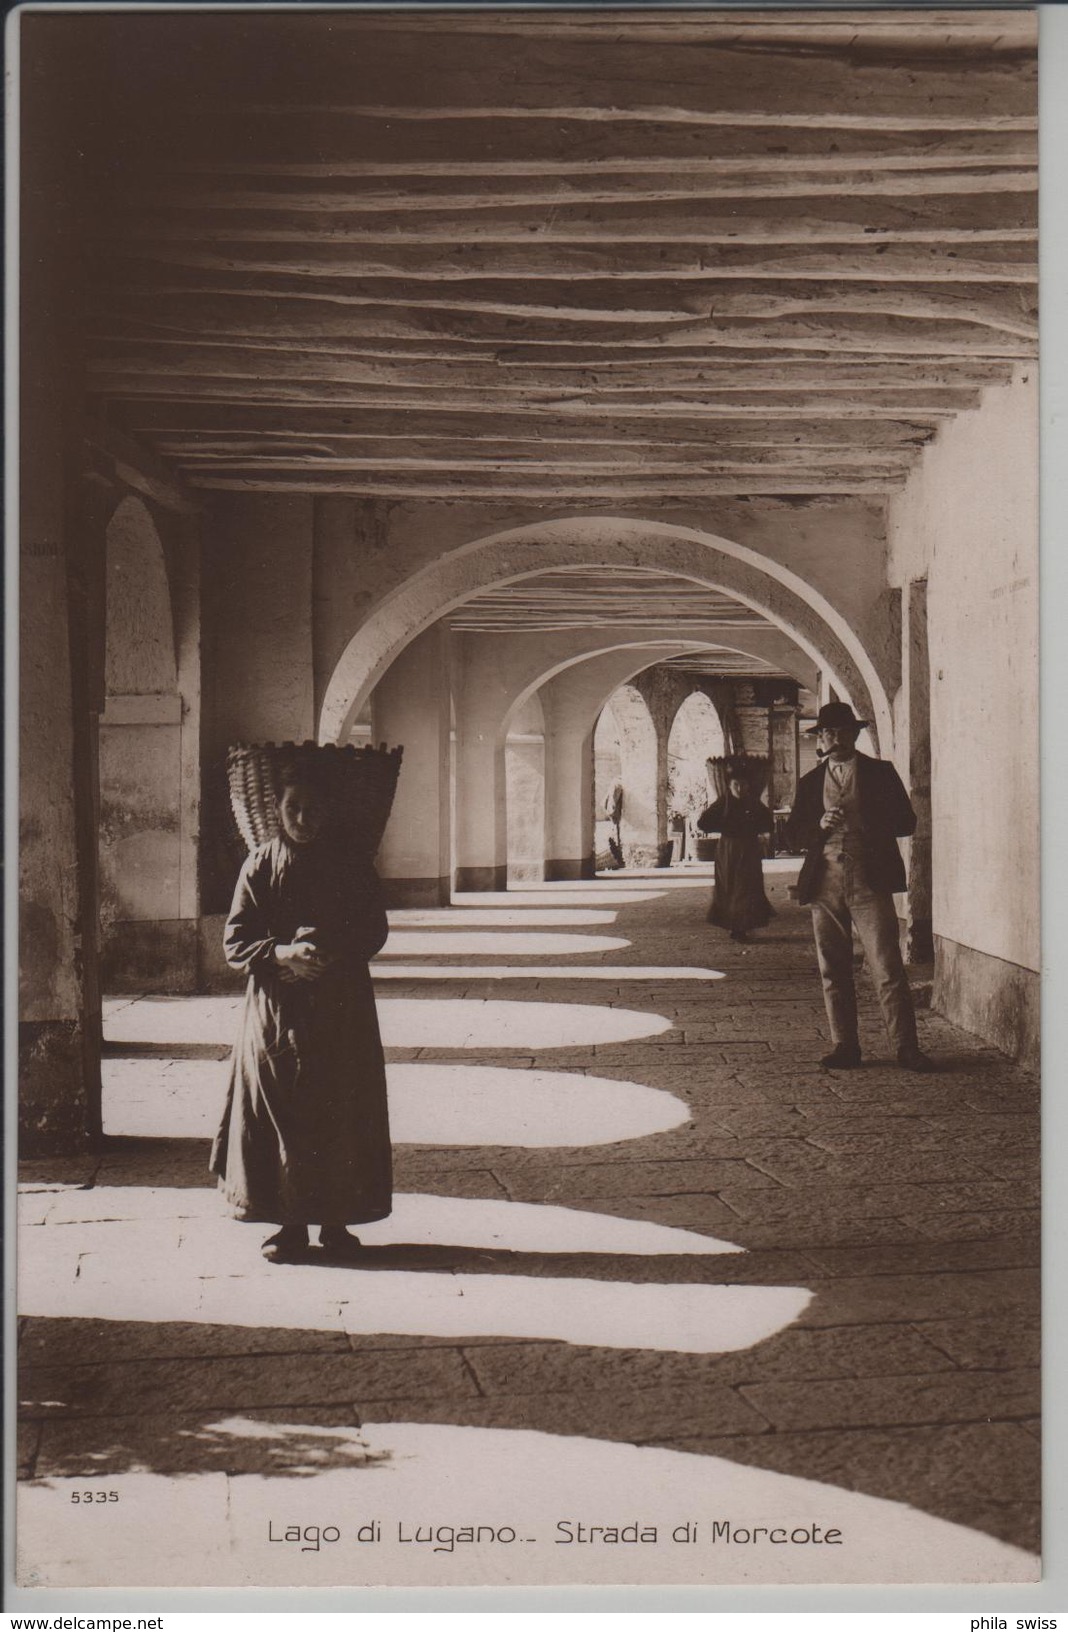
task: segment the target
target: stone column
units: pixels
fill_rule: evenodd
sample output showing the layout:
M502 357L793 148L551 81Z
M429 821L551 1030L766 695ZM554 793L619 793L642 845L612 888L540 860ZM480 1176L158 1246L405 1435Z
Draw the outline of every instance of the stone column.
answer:
M378 868L386 885L388 902L397 906L447 906L451 895L450 772L450 701L451 689L449 633L443 623L431 627L408 645L376 686L372 701L374 742L404 748L395 802L378 857Z
M775 705L771 712L771 777L768 797L772 808L793 805L798 778L799 748L798 715L795 705Z
M106 488L81 491L82 356L70 274L82 261L76 215L77 159L49 102L49 37L24 20L24 96L21 131L25 151L33 154L34 184L23 193L22 219L19 519L20 528L19 1017L20 1144L22 1152L74 1153L89 1146L100 1132L100 1009L96 883L96 723L103 701L103 525L112 498Z
M903 644L908 702L908 781L910 797L917 816L917 826L909 846L909 874L907 900L906 957L910 963L933 963L932 900L931 732L930 713L930 673L927 612L927 579L917 579L909 584Z
M455 885L459 891L495 891L507 888L507 826L505 728L511 700L501 680L499 658L494 648L476 640L459 640L454 648L456 712L455 767Z
M572 880L596 876L595 835L593 729L587 693L589 689L588 675L570 669L548 683L541 692L545 723L546 855L545 877L552 880Z

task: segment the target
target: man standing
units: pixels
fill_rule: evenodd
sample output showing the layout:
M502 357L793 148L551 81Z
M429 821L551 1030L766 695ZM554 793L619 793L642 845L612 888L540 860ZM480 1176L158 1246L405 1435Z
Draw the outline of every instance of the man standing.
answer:
M918 1046L914 1008L901 956L894 894L906 888L906 875L896 838L913 834L917 818L894 765L856 752L856 737L867 722L857 719L848 703L832 702L820 709L813 734L823 763L801 779L786 831L791 848L805 854L796 890L799 903L812 905L813 930L833 1048L820 1062L829 1068L848 1069L861 1065L853 968L852 930L855 923L898 1064L905 1069L926 1073L937 1068Z

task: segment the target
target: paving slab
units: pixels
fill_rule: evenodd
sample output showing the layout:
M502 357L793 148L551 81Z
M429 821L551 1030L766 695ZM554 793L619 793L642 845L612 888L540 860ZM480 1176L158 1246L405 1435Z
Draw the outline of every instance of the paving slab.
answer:
M630 1444L661 1443L665 1434L681 1420L704 1422L712 1432L754 1437L768 1431L767 1421L732 1389L716 1385L689 1384L683 1387L656 1390L623 1389L613 1396L599 1388L588 1392L578 1389L538 1396L455 1399L416 1397L364 1402L370 1420L459 1423L471 1426L521 1428L553 1434L579 1435Z
M158 1415L185 1409L235 1410L245 1406L327 1405L428 1394L465 1396L478 1392L456 1349L416 1349L330 1353L266 1354L23 1368L19 1384L21 1410L30 1417Z
M964 1316L986 1316L1011 1321L1017 1308L1032 1312L1037 1306L1039 1291L1038 1271L1021 1268L1009 1270L975 1271L919 1275L886 1275L862 1279L842 1279L817 1285L818 1295L798 1319L805 1325L832 1325L877 1322L898 1319L918 1320Z
M1037 1492L1040 1467L1038 1445L1020 1423L968 1423L933 1427L778 1433L728 1437L683 1436L672 1445L794 1475L800 1474L841 1488L865 1491L895 1500L913 1502L921 1491L923 1509L958 1523L980 1527L1019 1546L1035 1550L1039 1545Z
M366 1465L347 1430L360 1426L357 1413L349 1404L330 1407L294 1407L204 1411L179 1410L134 1416L98 1416L86 1421L51 1421L41 1424L41 1446L36 1465L36 1478L65 1478L141 1471L184 1476L207 1471L275 1478L308 1478L334 1467L349 1468Z
M1023 1310L1010 1328L987 1317L917 1323L915 1328L927 1341L943 1351L960 1367L984 1370L1039 1367L1041 1363L1041 1330L1037 1312Z
M769 1382L741 1386L740 1392L779 1431L958 1422L969 1420L1009 1420L1034 1413L1039 1403L1038 1369L1028 1370L946 1373L797 1383Z
M705 1195L733 1184L743 1183L778 1188L777 1180L762 1175L742 1160L712 1162L697 1159L689 1161L580 1164L558 1169L552 1177L544 1170L537 1175L528 1169L509 1171L505 1177L509 1192L515 1200L549 1199L554 1201L605 1196L645 1196L690 1193Z
M267 1326L247 1327L198 1322L56 1319L29 1317L19 1338L20 1363L27 1368L50 1364L64 1350L79 1363L125 1363L135 1360L197 1358L228 1355L239 1356L349 1353L349 1340L342 1330L309 1330Z
M1037 1207L1019 1212L1001 1210L964 1212L933 1216L929 1213L905 1214L905 1219L924 1235L932 1239L949 1241L988 1240L994 1237L1013 1236L1030 1245L1032 1262L1038 1253L1041 1224L1041 1214Z
M815 1266L815 1274L854 1277L929 1273L939 1275L961 1271L993 1270L1019 1266L1034 1269L1038 1262L1035 1250L1010 1237L993 1236L981 1241L953 1241L934 1243L927 1238L894 1245L868 1246L857 1244L839 1248L815 1247L809 1249L807 1255Z
M766 1340L759 1351L700 1356L633 1350L606 1355L602 1351L555 1344L485 1344L467 1355L481 1392L488 1396L557 1393L573 1388L601 1386L613 1392L626 1387L659 1388L701 1382L737 1386L763 1377L789 1379L845 1379L957 1371L953 1360L919 1332L894 1325L828 1330L790 1328Z
M775 882L779 916L766 934L741 949L706 926L707 887L675 886L616 917L627 966L715 966L726 978L696 987L665 979L509 978L506 997L521 1043L511 1048L500 983L480 978L393 981L381 994L393 1061L560 1071L663 1090L686 1104L691 1119L675 1127L587 1146L397 1146L396 1175L405 1206L487 1208L480 1226L444 1215L410 1244L375 1246L360 1272L263 1266L257 1236L223 1224L204 1140L151 1137L153 1096L173 1099L181 1061L223 1051L236 1011L234 999L125 1000L109 1007L109 1067L135 1089L147 1137L118 1139L86 1163L28 1165L23 1251L38 1293L21 1335L28 1416L19 1452L22 1474L63 1479L97 1471L315 1482L368 1454L354 1430L359 1420L502 1429L681 1449L874 1495L1031 1547L1037 1534L1036 1307L1037 1083L998 1054L925 1010L920 1033L942 1069L925 1079L895 1069L866 977L860 981L865 1070L840 1074L818 1066L827 1038L808 918ZM801 1299L746 1346L712 1353L732 1298ZM670 1238L635 1246L611 1235L620 1223L701 1237L714 1251L674 1250ZM538 1046L539 1005L552 1004L562 1047ZM508 1212L564 1221L552 1238L506 1222ZM453 1023L463 1001L478 1007L478 1023ZM541 912L568 892L542 891L532 903Z

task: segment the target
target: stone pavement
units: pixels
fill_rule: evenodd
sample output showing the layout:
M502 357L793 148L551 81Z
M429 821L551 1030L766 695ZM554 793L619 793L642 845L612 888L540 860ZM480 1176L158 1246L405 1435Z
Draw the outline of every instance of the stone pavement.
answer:
M744 947L704 924L708 880L625 878L466 899L454 913L398 913L379 991L395 1103L397 1215L368 1231L360 1267L266 1267L257 1253L262 1230L225 1220L205 1169L206 1144L220 1095L235 1004L230 999L118 1000L111 1006L105 1150L84 1159L24 1164L19 1473L34 1487L138 1471L314 1478L352 1455L330 1437L372 1422L509 1429L690 1453L889 1500L1030 1550L1038 1547L1038 1088L1031 1076L926 1010L920 1013L921 1043L941 1064L934 1078L897 1070L861 976L864 1070L833 1074L816 1064L827 1037L806 914L787 897L790 873L773 864L767 883L779 916ZM548 931L581 936L582 952L549 955L523 938ZM452 952L430 948L455 927L466 937ZM560 974L523 979L527 964ZM246 1428L218 1432L219 1415ZM477 960L508 973L487 979Z

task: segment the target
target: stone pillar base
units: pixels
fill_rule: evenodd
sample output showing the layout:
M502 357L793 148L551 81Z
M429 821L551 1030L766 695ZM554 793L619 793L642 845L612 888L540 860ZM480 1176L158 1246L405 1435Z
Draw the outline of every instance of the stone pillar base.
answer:
M451 896L449 876L445 875L438 877L386 877L381 880L387 907L394 908L439 907L449 905Z
M456 871L456 891L461 892L497 892L507 890L507 864L492 866L459 866Z
M102 984L105 991L112 994L145 993L177 994L195 992L198 984L197 920L123 921L112 924L102 934Z
M76 1021L23 1022L19 1027L19 1152L21 1156L78 1154L91 1148L99 1138L99 1112L89 1105L86 1094L87 1066L91 1053L84 1027Z
M1023 1065L1037 1068L1040 1054L1040 978L1039 973L936 935L932 1007L953 1023L981 1037Z
M552 858L545 863L545 876L548 881L568 881L594 879L596 875L596 861L594 856L581 858Z

